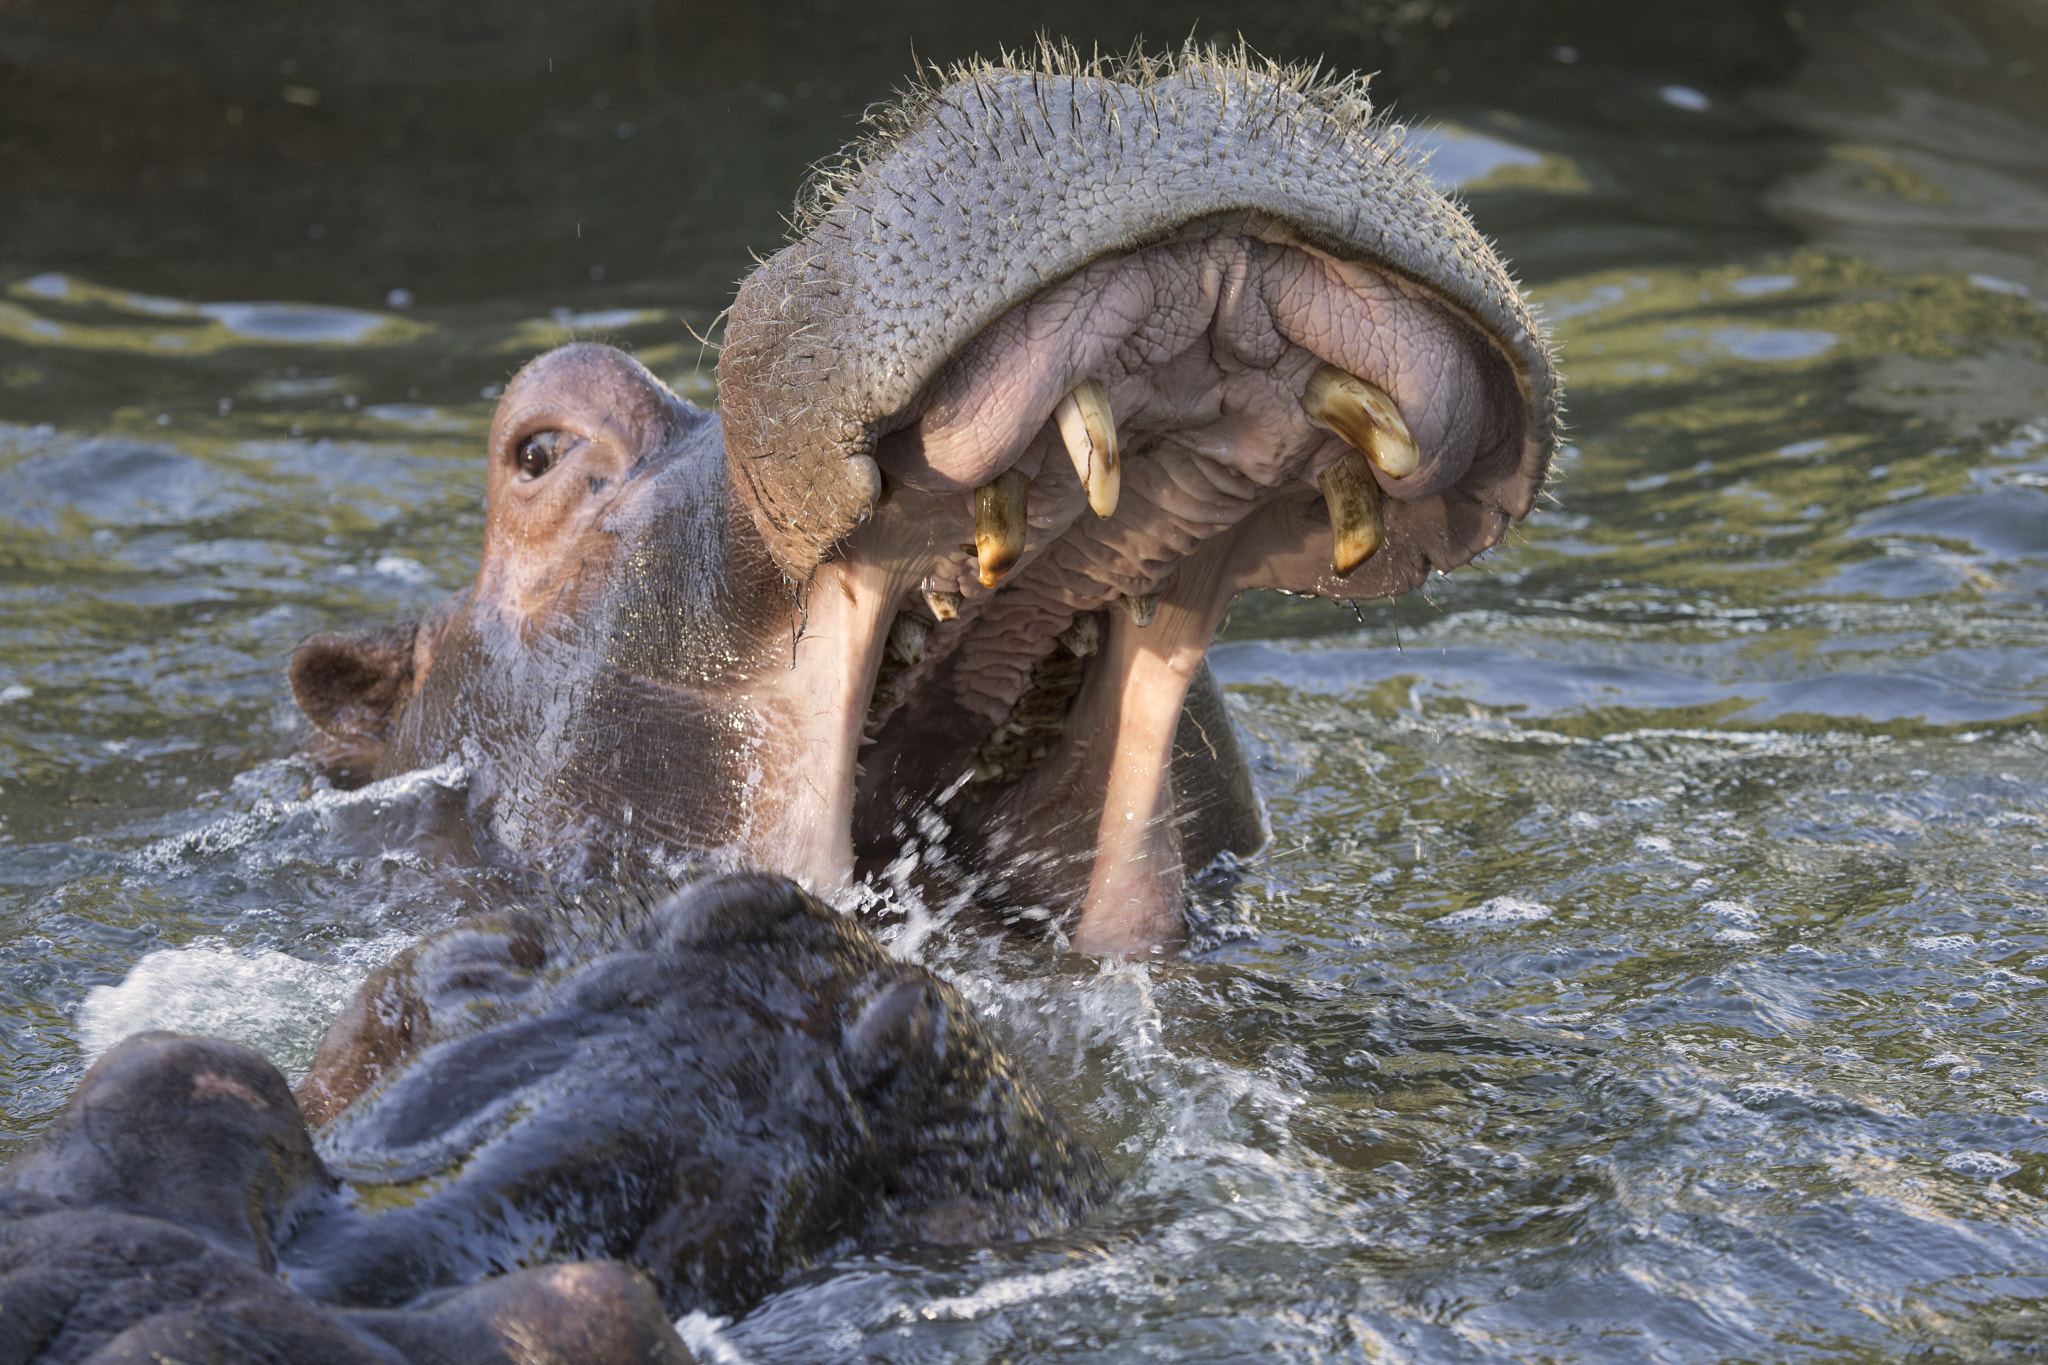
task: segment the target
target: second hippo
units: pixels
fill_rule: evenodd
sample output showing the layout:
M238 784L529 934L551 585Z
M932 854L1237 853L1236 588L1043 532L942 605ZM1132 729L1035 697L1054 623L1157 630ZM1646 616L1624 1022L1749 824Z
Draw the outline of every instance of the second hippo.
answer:
M171 1359L331 1361L687 1361L668 1323L687 1311L734 1313L790 1275L836 1253L903 1242L977 1244L1057 1233L1087 1214L1109 1189L1102 1165L995 1046L956 992L922 969L892 962L859 927L783 879L748 873L699 881L656 903L608 893L488 916L426 941L374 977L326 1039L296 1098L262 1057L225 1042L146 1033L112 1048L85 1077L64 1114L0 1175L0 1360L60 1362Z

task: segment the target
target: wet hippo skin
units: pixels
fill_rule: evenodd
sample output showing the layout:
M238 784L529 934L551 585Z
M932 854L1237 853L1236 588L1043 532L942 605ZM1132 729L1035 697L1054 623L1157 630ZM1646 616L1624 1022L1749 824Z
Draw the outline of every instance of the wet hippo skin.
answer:
M957 994L924 970L892 962L859 927L781 879L750 873L695 882L653 907L615 894L486 917L419 945L378 974L328 1036L298 1096L260 1055L222 1041L142 1033L97 1061L62 1116L0 1175L0 1361L681 1361L690 1358L668 1324L692 1308L732 1313L794 1271L850 1248L916 1241L977 1243L1049 1234L1082 1217L1108 1188L1100 1163L994 1047Z
M1188 869L1262 842L1258 806L1203 656L1233 596L1259 586L1346 600L1402 593L1486 550L1534 503L1557 437L1558 383L1540 328L1504 268L1461 211L1436 193L1354 80L1317 80L1236 54L1192 51L1172 59L981 65L913 93L815 181L800 207L798 236L744 283L729 315L715 416L686 404L628 356L585 343L540 356L507 387L488 436L486 526L477 581L423 620L364 636L315 636L293 657L292 688L322 735L311 751L345 777L379 776L453 759L470 765L476 821L505 846L624 837L783 872L826 894L888 858L930 813L1024 904L1044 905L1086 952L1151 952L1178 934Z
M336 1182L321 1161L281 1075L257 1053L219 1040L147 1032L123 1041L95 1063L60 1119L0 1174L0 1362L276 1362L293 1365L387 1365L391 1362L524 1362L543 1360L688 1362L646 1272L614 1261L524 1269L389 1312L330 1312L287 1287L276 1274L275 1247L335 1201Z

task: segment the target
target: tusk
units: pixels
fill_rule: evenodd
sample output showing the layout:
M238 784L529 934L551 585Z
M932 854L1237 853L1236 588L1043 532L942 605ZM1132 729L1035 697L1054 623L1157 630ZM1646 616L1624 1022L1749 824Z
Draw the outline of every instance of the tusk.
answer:
M1327 503L1333 538L1332 566L1336 576L1345 577L1374 554L1383 540L1381 493L1363 455L1351 450L1321 473L1317 480Z
M979 567L979 579L984 587L994 588L1022 555L1025 549L1028 499L1028 479L1020 472L1011 468L974 491L975 535L974 549Z
M1355 449L1364 453L1380 471L1397 480L1414 472L1419 464L1419 455L1411 433L1394 400L1383 389L1331 365L1323 365L1308 381L1300 403L1309 416L1341 437Z
M1120 496L1120 464L1114 417L1105 391L1096 380L1084 380L1056 406L1054 417L1075 469L1087 493L1090 506L1099 518L1107 519L1115 512Z
M960 594L949 591L929 589L923 592L924 601L934 617L939 622L949 622L958 618L962 599Z
M1119 606L1134 625L1142 628L1150 625L1156 614L1159 602L1159 593L1149 593L1135 596L1126 594L1119 597Z

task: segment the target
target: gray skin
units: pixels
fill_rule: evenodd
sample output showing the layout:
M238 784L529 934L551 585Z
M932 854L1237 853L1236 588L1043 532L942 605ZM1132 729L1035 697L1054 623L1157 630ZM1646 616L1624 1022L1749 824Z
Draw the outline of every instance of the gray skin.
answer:
M426 941L376 975L328 1036L296 1097L264 1058L230 1043L153 1032L127 1039L94 1064L63 1114L0 1174L0 1361L272 1360L302 1365L552 1360L647 1365L689 1360L669 1322L692 1309L734 1314L792 1273L852 1250L907 1243L982 1244L1056 1234L1084 1216L1108 1191L1103 1166L996 1048L956 992L920 968L891 961L860 927L779 878L744 873L694 882L658 904L612 891L485 917Z
M294 1292L277 1278L277 1250L332 1200L335 1182L317 1154L282 1075L258 1053L218 1040L145 1032L110 1049L87 1073L63 1114L0 1175L0 1361L60 1365L146 1365L161 1361L235 1362L239 1365L509 1364L550 1359L591 1361L595 1365L686 1365L690 1360L645 1272L616 1261L597 1261L522 1270L448 1292L407 1309L334 1312Z
M827 894L892 851L927 809L1006 877L1011 895L1052 909L1086 952L1152 952L1178 933L1188 870L1262 838L1248 779L1203 656L1232 597L1259 586L1346 600L1402 593L1490 548L1539 493L1557 435L1559 388L1541 331L1504 268L1459 209L1434 192L1356 81L1319 82L1240 58L1191 52L1173 60L1087 64L1048 52L1039 68L976 66L914 94L812 186L796 240L745 281L729 317L715 418L688 406L625 356L583 345L542 356L509 385L490 434L489 517L478 583L424 621L378 637L315 637L294 657L293 689L340 769L371 776L459 756L473 763L478 817L506 845L627 834L720 861L767 866ZM1303 387L1329 364L1390 394L1412 432L1420 466L1399 479L1374 470L1386 525L1378 553L1341 576L1319 477L1351 449L1302 408ZM1122 498L1108 520L1094 515L1052 420L1057 403L1086 379L1107 393L1122 450ZM990 590L976 576L974 490L1010 470L1026 478L1029 524L1023 555Z

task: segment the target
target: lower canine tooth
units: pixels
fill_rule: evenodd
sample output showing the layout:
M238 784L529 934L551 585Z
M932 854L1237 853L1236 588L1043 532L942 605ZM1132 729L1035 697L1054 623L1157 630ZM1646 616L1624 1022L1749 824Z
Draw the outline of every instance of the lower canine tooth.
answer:
M923 592L924 601L936 620L943 623L957 619L962 601L961 595L955 592L940 590L927 590Z
M1338 577L1346 576L1376 552L1383 538L1381 494L1363 455L1351 450L1317 477L1328 507L1333 539L1332 567Z
M1107 519L1114 513L1120 496L1120 464L1114 416L1105 392L1097 381L1084 380L1056 406L1054 417L1064 443L1097 517Z
M1419 464L1419 454L1409 429L1393 399L1379 387L1330 365L1324 365L1309 379L1300 402L1310 417L1339 435L1355 449L1364 453L1380 471L1396 479L1412 474Z
M1142 595L1120 595L1119 606L1134 625L1142 628L1150 625L1158 610L1159 596L1156 592Z
M1028 497L1028 479L1020 472L1011 468L974 491L975 549L981 585L993 589L1019 559L1025 549Z

